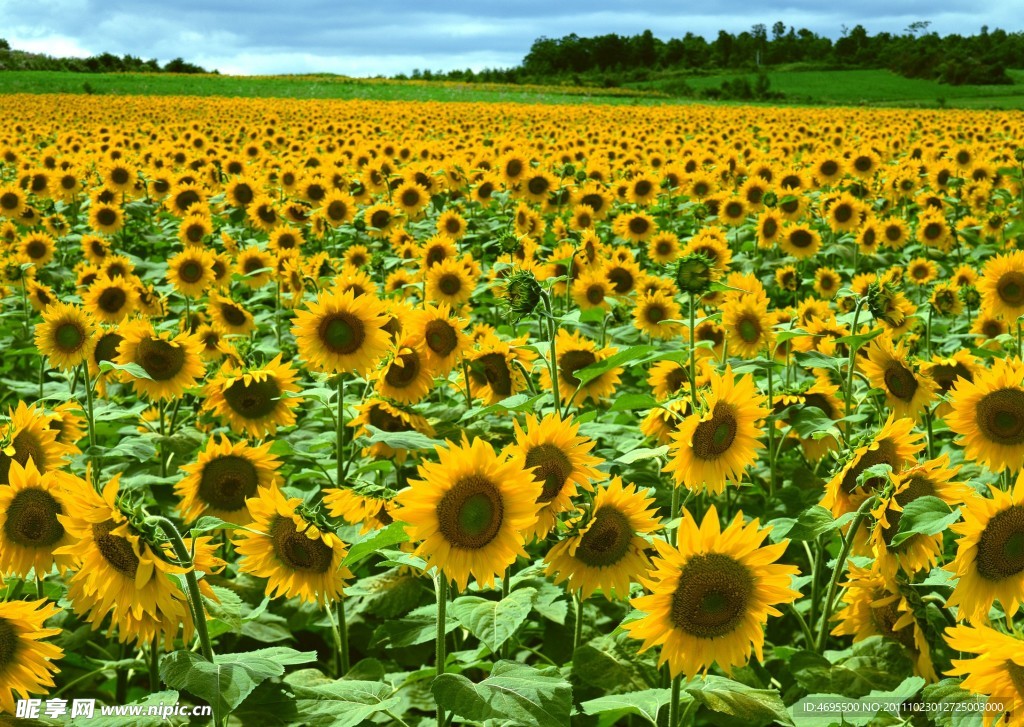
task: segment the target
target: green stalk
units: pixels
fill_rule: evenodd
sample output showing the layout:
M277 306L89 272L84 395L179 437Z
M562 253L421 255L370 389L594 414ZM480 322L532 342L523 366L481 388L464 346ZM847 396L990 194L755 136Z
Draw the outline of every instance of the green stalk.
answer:
M770 472L769 483L769 498L774 498L775 484L776 480L775 467L775 423L773 419L769 418L768 426L769 446L769 468ZM774 401L773 378L774 359L770 350L768 352L767 378L768 392L768 406L770 417L774 415Z
M546 291L541 290L541 297L544 304L547 317L550 348L549 355L549 367L552 384L554 408L556 412L561 412L561 407L560 394L558 385L556 344L557 328L553 314L551 301Z
M336 432L336 455L337 461L336 468L336 486L340 488L343 484L344 480L344 470L345 458L343 457L344 439L344 380L343 375L339 374L337 385L338 398L337 405Z
M668 727L678 727L680 716L680 709L681 685L682 675L680 674L672 679L671 692L671 697L669 705Z
M827 640L829 623L839 582L856 533L877 497L873 495L865 500L860 507L846 535L843 540L841 549L835 565L830 583L822 609L821 624L819 628L817 643L817 650L820 654L824 649Z
M152 641L150 647L149 676L150 692L153 693L160 691L159 665L160 652L159 643L159 637L155 636Z
M691 395L692 413L696 413L697 409L697 393L696 389L695 364L695 297L693 293L689 294L689 372Z
M581 596L581 591L578 590L573 593L573 598L575 609L573 647L573 654L579 648L582 637L583 615L583 600Z
M446 610L448 594L448 584L446 576L440 570L436 577L435 586L437 609L436 652L436 676L444 675L446 654ZM445 724L445 715L443 707L437 704L436 724L441 727Z
M97 444L96 439L94 410L93 387L93 383L88 370L88 365L82 362L81 367L86 395L86 411L89 447L89 452L87 460L92 466L91 471L94 486L98 482L99 476L98 467L93 460Z

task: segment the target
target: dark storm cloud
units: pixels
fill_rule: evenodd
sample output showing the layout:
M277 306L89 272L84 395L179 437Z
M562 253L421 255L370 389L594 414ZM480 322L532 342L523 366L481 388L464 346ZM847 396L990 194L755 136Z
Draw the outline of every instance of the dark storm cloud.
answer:
M109 52L166 60L177 56L227 72L250 73L326 71L358 75L391 74L421 68L505 67L518 63L538 36L558 37L573 32L583 36L607 33L634 34L650 28L660 38L679 37L690 31L712 39L720 28L739 33L760 22L769 27L777 20L836 38L846 28L862 23L870 32L902 32L910 23L926 19L937 33L975 33L983 24L1017 30L1017 0L913 0L897 3L876 0L840 5L803 0L759 4L752 12L750 2L726 0L698 10L684 11L678 1L652 0L643 3L517 1L505 3L405 1L342 3L319 0L229 0L225 2L178 1L157 3L122 0L37 0L33 2L0 1L0 33L18 47L58 55Z

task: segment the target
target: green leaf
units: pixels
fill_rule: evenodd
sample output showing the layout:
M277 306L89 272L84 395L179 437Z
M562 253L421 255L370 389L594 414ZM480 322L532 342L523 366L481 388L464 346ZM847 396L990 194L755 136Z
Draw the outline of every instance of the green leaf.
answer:
M803 511L797 518L780 518L772 520L767 523L773 526L770 536L773 542L778 542L787 537L794 542L812 541L821 535L844 526L855 517L857 513L847 513L837 519L833 518L830 511L820 506L813 506Z
M797 407L789 417L789 423L802 439L813 439L817 433L837 435L836 422L820 409L812 406Z
M616 397L609 408L609 411L637 411L650 409L657 406L658 402L654 397L648 394L640 393L628 393Z
M408 450L431 449L445 443L413 430L400 432L385 432L367 423L366 428L370 433L368 443L382 443L394 449L404 449Z
M537 591L533 588L522 588L514 591L499 601L491 600L475 596L461 596L451 603L451 610L458 622L475 636L493 653L497 653L502 644L512 637L529 616Z
M856 349L881 334L885 329L880 327L867 332L869 333L847 335L835 339L835 343L844 343L849 344Z
M684 685L683 690L704 706L713 711L733 716L748 722L759 724L779 723L789 725L794 724L777 690L756 689L727 678L714 676L696 679Z
M432 693L440 706L463 718L476 721L494 719L505 725L526 725L540 727L557 727L569 724L572 707L572 688L555 667L539 669L522 664L499 660L494 666L490 675L477 685L462 675L447 673L436 678L432 685Z
M271 677L284 675L285 666L313 662L318 658L315 652L301 652L285 647L273 647L252 652L221 654L215 655L213 663L207 661L201 655L187 651L176 651L163 657L160 664L160 676L169 687L186 691L208 702L213 708L215 721L220 721L232 711L262 682Z
M820 368L836 372L840 372L847 362L843 359L838 357L826 355L816 351L809 351L795 354L795 358L798 364L806 368Z
M479 407L473 407L463 414L459 421L464 421L481 415L496 412L531 412L536 410L538 402L547 397L547 393L528 397L526 394L515 394L491 405Z
M922 695L922 701L935 707L927 713L939 727L981 727L983 711L977 707L985 698L962 689L961 680L948 678L931 685L925 686Z
M131 714L130 707L135 706L143 707L139 716L130 716L130 723L135 727L167 727L169 719L158 715L148 716L149 707L171 707L180 701L178 691L169 690L152 693L140 700L132 702L122 707L125 711L125 715L117 715L101 716L98 709L92 718L81 717L70 722L71 727L123 727L128 722L127 715ZM23 722L18 720L18 725ZM115 706L114 710L120 708Z
M103 360L99 365L101 372L106 372L112 370L117 370L126 372L135 378L153 381L153 379L145 369L139 364L132 362L122 364L107 360Z
M592 715L600 715L599 726L620 724L623 717L630 715L638 716L650 723L653 727L657 727L657 719L660 709L670 701L672 692L668 689L648 689L646 690L602 697L584 702L581 705L584 713Z
M412 611L400 619L386 622L375 630L372 646L382 646L390 648L395 648L415 645L434 640L436 635L437 609L436 604L428 604ZM446 614L445 634L449 633L456 629L459 625L458 621L454 618L449 610Z
M353 544L341 565L350 566L359 562L384 548L401 543L407 542L409 538L405 529L405 523L394 521L384 528L368 534L364 539Z
M637 461L662 457L669 451L669 445L664 445L654 448L636 448L622 455L613 461L623 464L631 464Z
M833 694L812 694L796 702L791 708L793 723L798 727L826 727L841 721L845 725L860 726L869 724L880 714L885 713L898 718L903 710L895 709L891 711L886 707L900 705L915 696L926 683L922 677L912 676L905 679L894 689L888 691L874 690L860 700Z
M401 702L401 698L390 685L379 681L369 681L349 679L331 680L325 678L321 680L300 677L293 680L290 675L285 679L298 703L298 713L303 724L337 727L356 727L374 715L397 707ZM307 673L313 670L302 670Z
M577 370L574 375L581 385L585 385L594 379L615 368L620 367L632 362L636 362L659 350L654 346L645 344L628 348L615 354L603 360Z
M911 538L918 534L929 536L941 533L960 519L960 512L959 508L952 509L940 498L933 496L921 496L913 500L904 506L897 532L892 539L890 547L896 548Z
M237 524L225 521L217 517L207 515L199 518L189 529L190 536L195 537L203 533L214 530L229 529L234 529L244 527Z

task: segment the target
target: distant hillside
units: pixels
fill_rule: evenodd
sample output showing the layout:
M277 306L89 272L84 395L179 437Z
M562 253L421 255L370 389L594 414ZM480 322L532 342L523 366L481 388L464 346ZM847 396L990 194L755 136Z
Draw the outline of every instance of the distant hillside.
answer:
M179 73L194 74L217 73L217 70L209 71L195 64L187 62L181 58L176 58L162 65L155 59L144 60L127 54L120 57L110 53L105 53L85 58L64 58L14 49L7 40L0 38L0 71L65 71L87 73L127 72L148 73Z

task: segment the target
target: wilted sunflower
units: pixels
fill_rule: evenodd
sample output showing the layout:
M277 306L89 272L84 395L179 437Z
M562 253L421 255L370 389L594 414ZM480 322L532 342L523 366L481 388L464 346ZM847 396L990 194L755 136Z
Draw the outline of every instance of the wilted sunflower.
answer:
M105 323L120 323L136 308L138 295L133 285L123 277L112 278L100 276L91 284L83 297L86 309L90 311L101 321Z
M983 721L986 727L998 719L999 725L1018 725L1024 722L1024 694L1021 686L1024 675L1024 641L1012 635L1005 634L985 625L947 627L944 637L951 648L961 653L977 654L973 659L952 659L952 669L945 674L964 678L959 687L974 694L986 697L986 707L982 713Z
M375 296L367 295L356 296L353 290L343 292L322 293L308 309L297 312L293 329L300 355L312 369L326 373L354 372L365 375L387 351L391 341L384 326L388 323L382 305Z
M238 530L234 543L240 556L239 571L267 579L266 594L270 597L299 598L305 602L326 604L341 600L345 580L352 577L351 572L340 565L347 554L347 547L337 535L318 526L303 514L301 498L287 498L276 486L258 489L258 495L248 500L246 504L253 520L247 529Z
M593 492L591 481L603 477L596 467L602 460L589 454L595 443L587 437L578 435L579 425L570 417L564 420L557 414L552 413L539 420L531 415L527 415L525 431L514 419L515 442L509 450L523 457L527 469L543 487L537 501L542 505L536 524L524 534L528 540L545 537L554 525L558 514L574 508L572 500L579 492L578 487Z
M372 396L356 407L357 415L349 422L349 426L355 428L355 437L368 436L370 432L368 426L390 433L416 431L433 438L435 432L426 419L412 411L400 408L384 400ZM393 448L382 442L375 442L362 451L362 456L377 459L392 459L399 464L403 464L408 455L408 450Z
M11 462L6 484L0 484L0 573L25 578L33 568L37 577L41 578L50 572L55 564L61 573L71 566L73 559L67 555L54 555L55 549L71 544L73 539L59 522L58 516L67 512L64 502L67 479L77 479L73 475L52 471L41 474L31 458L23 467L18 461Z
M924 446L921 434L913 432L914 424L913 420L905 418L896 419L891 412L884 425L867 443L857 447L843 465L837 469L826 486L826 491L820 505L828 509L837 517L857 509L879 484L878 478L869 479L864 488L857 481L861 474L874 465L888 464L894 472L900 472L908 463L912 462Z
M890 335L884 334L873 339L866 348L867 360L860 362L873 387L881 389L885 392L887 404L897 417L905 417L918 421L922 413L934 398L937 387L934 381L911 364L907 357L907 346L903 342L895 343Z
M87 312L75 305L62 302L54 302L43 312L43 322L35 326L35 343L40 352L48 358L50 365L63 371L69 371L88 359L96 343L99 328L92 316Z
M746 470L756 459L758 450L764 446L758 440L761 422L768 414L764 397L758 393L749 373L736 382L731 367L727 367L725 374L709 371L710 391L701 392L703 411L690 414L673 437L670 452L672 456L664 470L672 473L677 484L695 492L707 490L717 494L723 492L728 480L738 481Z
M262 367L243 369L226 368L207 384L205 408L227 421L234 432L240 433L244 432L255 438L260 438L276 432L278 426L291 426L295 421L295 409L302 399L293 395L301 389L296 382L297 373L289 363L283 363L281 354Z
M792 603L800 594L789 587L791 577L798 573L797 567L775 563L785 551L788 541L760 547L771 528L760 529L758 518L744 525L742 512L722 531L716 508L712 504L700 525L685 508L678 534L678 548L658 539L653 540L658 552L648 577L640 580L652 593L630 601L644 616L621 626L634 638L642 640L641 653L660 644L659 666L667 662L673 677L682 674L691 679L698 671L707 671L715 662L728 674L733 667L747 664L752 653L763 660L764 629L769 615L782 615L775 605Z
M175 485L175 492L181 500L178 507L185 521L191 523L205 514L225 521L243 525L251 523L252 517L245 502L256 495L259 489L277 486L277 469L280 463L277 457L270 453L271 441L255 447L243 441L232 444L226 437L210 439L196 462L179 467L188 475Z
M597 402L613 393L620 379L621 367L616 367L604 372L584 384L576 375L577 371L604 360L615 353L615 349L608 347L599 350L596 344L579 333L569 333L563 329L559 329L556 338L557 364L557 374L559 391L562 401L571 401L572 405L581 406L588 398ZM552 382L549 369L545 367L540 371L541 382L544 387L550 389Z
M55 605L43 599L36 601L7 600L0 603L0 713L5 713L11 720L16 712L15 693L22 700L33 694L50 695L55 687L52 676L59 671L53 662L65 656L62 648L42 640L61 634L62 628L44 628L44 622L62 611Z
M430 366L423 339L416 334L408 334L400 339L394 346L394 354L390 359L375 375L377 393L403 404L410 405L422 400L434 386L434 373Z
M426 559L428 568L437 567L447 580L455 581L460 590L465 590L472 575L481 586L490 586L518 556L527 556L523 546L526 533L531 531L537 519L541 484L529 472L521 455L497 454L489 443L480 437L470 441L464 437L461 445L449 441L445 447L437 447L439 463L425 462L419 466L419 480L409 480L409 487L398 494L396 499L400 507L394 514L395 519L409 524L406 529L411 540L418 543L415 554Z
M620 477L616 476L598 490L589 516L572 521L570 533L551 548L545 557L547 574L558 584L567 581L568 590L578 591L584 601L599 589L607 600L628 598L631 584L651 569L651 562L645 552L649 545L643 536L662 526L653 506L654 498L640 492L635 484L624 486Z
M843 585L846 590L842 598L844 606L832 617L841 622L830 632L835 635L851 635L855 643L873 636L880 636L894 640L903 645L914 658L914 672L930 683L938 680L930 654L930 648L923 629L906 597L901 592L898 584L892 576L886 576L878 571L859 567L850 563L849 580Z
M950 429L961 436L957 441L964 447L966 457L977 461L996 472L1006 469L1017 472L1024 463L1024 366L1019 358L1009 359L996 359L991 369L982 372L972 381L958 379L950 393L950 406L952 410L945 419Z
M10 470L13 462L24 465L31 459L40 473L61 469L70 447L57 441L57 432L49 428L49 417L35 404L27 406L23 401L19 401L16 408L8 410L9 422L0 426L0 440L4 445L0 454L0 482L9 482Z
M1017 612L1024 597L1024 476L1018 476L1013 488L1007 492L990 485L992 498L980 496L968 498L961 509L963 520L951 526L951 530L961 536L957 541L957 552L954 562L946 568L959 579L947 602L948 607L957 606L957 620L966 620L975 625L987 623L993 603L998 600L1009 624Z
M154 400L173 399L182 395L186 389L197 385L205 373L198 342L191 334L181 333L173 336L167 332L156 332L148 319L139 319L121 328L122 339L118 346L118 354L115 360L120 365L133 364L140 366L149 378L130 376L136 394L143 394Z

